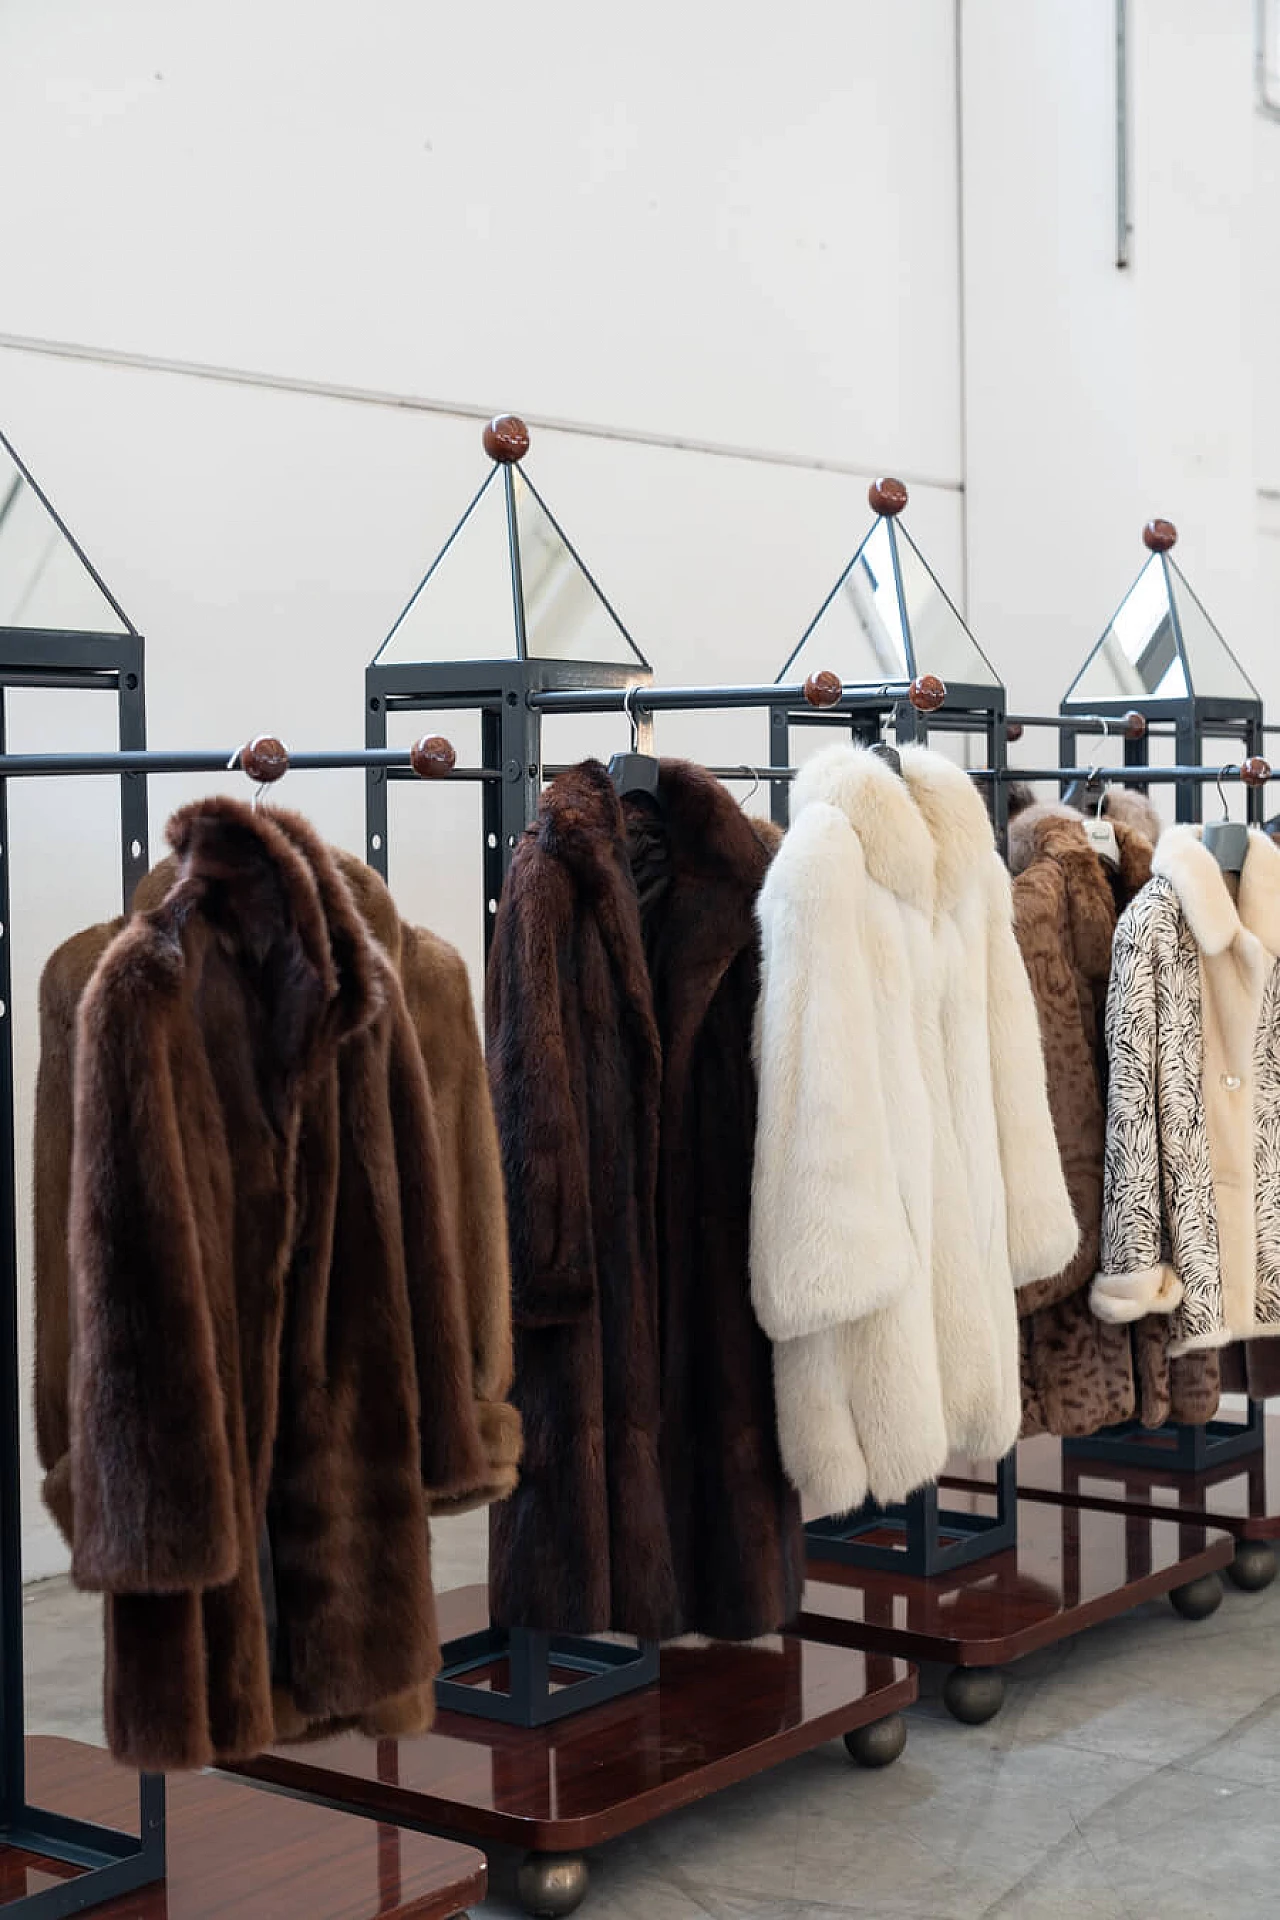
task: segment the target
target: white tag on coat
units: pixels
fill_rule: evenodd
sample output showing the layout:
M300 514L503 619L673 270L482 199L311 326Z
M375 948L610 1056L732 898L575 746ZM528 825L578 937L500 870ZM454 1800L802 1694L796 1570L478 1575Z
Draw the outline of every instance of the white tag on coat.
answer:
M1115 828L1109 820L1093 817L1085 821L1086 836L1093 850L1101 860L1118 869L1120 864L1120 854Z

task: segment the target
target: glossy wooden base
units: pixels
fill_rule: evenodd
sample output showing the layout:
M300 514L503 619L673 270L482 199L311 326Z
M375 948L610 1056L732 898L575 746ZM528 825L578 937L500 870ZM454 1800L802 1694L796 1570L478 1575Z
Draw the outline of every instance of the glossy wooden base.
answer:
M484 1898L487 1872L483 1856L464 1846L359 1820L267 1795L221 1777L174 1774L168 1781L167 1880L93 1910L108 1920L207 1920L234 1915L237 1920L424 1920L448 1920ZM137 1779L100 1750L61 1739L33 1738L27 1742L29 1799L48 1809L137 1831ZM11 1849L0 1849L0 1905L77 1875L77 1869Z
M1195 1526L1019 1497L1017 1548L933 1579L811 1562L798 1629L808 1637L876 1649L909 1658L947 1661L962 1666L1000 1666L1225 1567L1232 1555L1231 1537ZM946 1504L985 1510L985 1493L958 1487Z
M662 1649L660 1680L641 1691L537 1729L521 1729L453 1712L441 1713L431 1734L401 1741L346 1735L316 1744L277 1749L238 1770L244 1777L386 1819L545 1853L578 1853L832 1739L896 1713L917 1697L915 1672L893 1658L815 1644L790 1634L744 1645L690 1640ZM440 1597L441 1631L451 1639L487 1623L487 1592L476 1585Z
M1180 1474L1163 1468L1157 1454L1149 1466L1123 1465L1068 1454L1054 1436L1040 1436L1020 1443L1018 1450L1019 1492L1032 1499L1082 1501L1120 1513L1134 1512L1149 1516L1171 1516L1227 1531L1239 1539L1280 1541L1280 1417L1271 1414L1264 1419L1264 1445L1256 1451L1197 1474ZM989 1480L991 1470L957 1463L956 1475L969 1483Z

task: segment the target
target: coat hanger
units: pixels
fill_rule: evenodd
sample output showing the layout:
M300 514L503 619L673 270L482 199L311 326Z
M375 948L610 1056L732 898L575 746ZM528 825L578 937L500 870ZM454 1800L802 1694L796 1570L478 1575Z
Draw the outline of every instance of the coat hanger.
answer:
M1103 816L1102 811L1109 785L1099 778L1097 770L1109 744L1110 722L1108 716L1099 716L1102 727L1102 739L1090 756L1084 782L1074 782L1068 792L1067 803L1079 806L1079 800L1098 791L1093 813L1084 815L1085 834L1091 848L1104 864L1118 871L1121 865L1119 845L1114 824ZM1079 796L1072 801L1073 793Z
M896 747L882 738L871 744L870 750L876 757L882 759L895 775L902 777L901 757Z
M631 794L646 794L654 798L658 796L660 764L655 756L640 751L640 724L633 701L638 688L633 684L626 689L622 708L630 723L631 739L629 751L612 754L608 767L608 775L620 799Z
M1231 820L1225 793L1222 785L1223 775L1236 770L1229 765L1220 769L1215 778L1218 796L1222 804L1222 819L1205 824L1202 837L1205 848L1213 855L1223 872L1240 874L1244 866L1249 844L1249 830L1245 824Z

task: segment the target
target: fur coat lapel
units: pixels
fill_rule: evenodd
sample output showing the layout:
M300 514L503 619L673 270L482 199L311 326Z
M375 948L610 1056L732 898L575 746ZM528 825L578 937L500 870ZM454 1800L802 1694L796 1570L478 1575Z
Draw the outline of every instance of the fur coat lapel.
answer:
M1077 1239L1051 1131L1033 1006L1011 931L1009 898L982 803L964 772L926 749L903 749L901 779L876 754L839 746L817 756L796 782L793 823L761 892L760 1108L753 1208L753 1303L774 1344L780 1424L787 1470L809 1500L828 1511L848 1511L868 1495L893 1501L939 1474L950 1446L993 1456L1013 1444L1019 1420L1014 1284L1061 1266Z
M720 785L694 766L662 761L656 815L644 801L620 802L602 765L588 761L553 780L516 854L500 906L487 984L490 1065L510 1208L517 1395L526 1430L526 1476L493 1518L490 1601L506 1624L662 1638L686 1631L745 1638L777 1628L798 1604L801 1563L798 1510L779 1463L768 1348L749 1311L746 1248L755 1106L749 1043L759 975L752 906L769 859L761 838Z

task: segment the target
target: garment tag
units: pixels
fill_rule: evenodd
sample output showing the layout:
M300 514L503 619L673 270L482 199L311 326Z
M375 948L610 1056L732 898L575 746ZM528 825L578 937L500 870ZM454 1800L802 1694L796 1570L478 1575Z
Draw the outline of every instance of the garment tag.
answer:
M1085 820L1086 836L1093 850L1101 860L1118 869L1120 865L1120 853L1114 825L1108 820L1096 817Z

